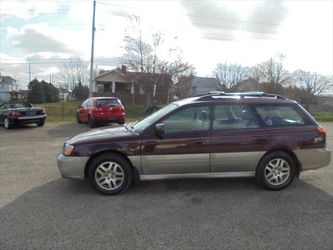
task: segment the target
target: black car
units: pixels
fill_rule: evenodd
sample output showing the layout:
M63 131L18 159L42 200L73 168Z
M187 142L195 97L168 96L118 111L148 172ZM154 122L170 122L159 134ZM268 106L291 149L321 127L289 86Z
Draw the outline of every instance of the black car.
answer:
M28 103L20 102L9 102L0 104L0 123L7 129L9 129L15 125L19 125L35 123L39 126L43 126L45 122L46 117L46 113L44 108L38 107L32 107L32 105Z

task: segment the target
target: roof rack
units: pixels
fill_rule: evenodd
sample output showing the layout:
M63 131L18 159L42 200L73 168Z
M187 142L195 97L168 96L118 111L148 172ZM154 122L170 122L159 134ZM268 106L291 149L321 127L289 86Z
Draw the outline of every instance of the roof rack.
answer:
M222 91L212 91L207 94L200 97L205 98L215 96L224 96L245 98L246 97L262 97L280 99L286 100L289 99L281 95L275 94L268 94L264 92L253 91L245 92L231 92L227 93Z

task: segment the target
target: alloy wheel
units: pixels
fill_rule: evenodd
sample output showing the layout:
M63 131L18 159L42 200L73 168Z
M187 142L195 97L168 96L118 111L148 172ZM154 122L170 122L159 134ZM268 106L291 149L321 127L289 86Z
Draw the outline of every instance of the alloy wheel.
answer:
M4 122L4 126L7 130L10 126L9 121L7 117L5 117Z
M264 175L267 182L272 185L277 186L275 185L280 185L286 182L288 179L291 173L291 168L288 162L285 160L281 158L274 158L268 162L264 169Z
M95 177L96 184L101 188L105 190L110 191L114 190L120 187L124 182L125 178L125 174L124 170L118 163L110 161L101 163L97 168L96 168L94 177Z

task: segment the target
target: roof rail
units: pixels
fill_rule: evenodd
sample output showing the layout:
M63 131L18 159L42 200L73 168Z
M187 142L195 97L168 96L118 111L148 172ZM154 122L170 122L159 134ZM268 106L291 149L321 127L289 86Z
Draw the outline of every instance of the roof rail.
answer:
M263 97L279 99L287 100L288 98L285 97L281 95L275 94L268 94L264 92L255 91L243 92L228 92L228 93L221 91L211 91L206 95L200 96L203 98L205 98L215 96L235 96L235 97L239 96L240 98L249 97Z

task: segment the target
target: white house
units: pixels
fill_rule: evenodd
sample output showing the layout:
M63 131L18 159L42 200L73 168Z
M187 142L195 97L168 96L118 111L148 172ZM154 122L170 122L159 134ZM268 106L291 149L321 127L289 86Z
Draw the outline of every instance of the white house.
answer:
M16 80L8 76L1 76L0 74L0 102L9 101L11 98L11 93L12 91L16 91Z

